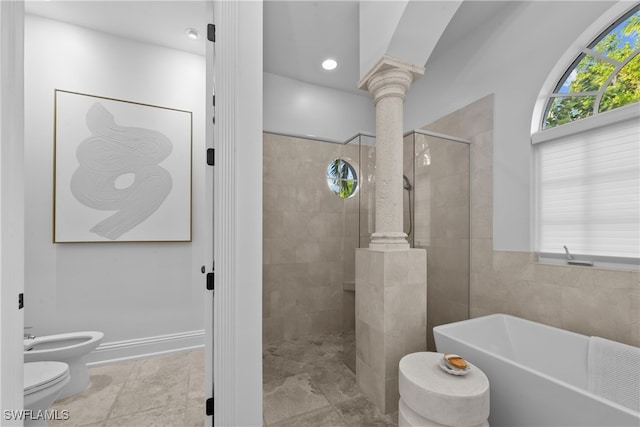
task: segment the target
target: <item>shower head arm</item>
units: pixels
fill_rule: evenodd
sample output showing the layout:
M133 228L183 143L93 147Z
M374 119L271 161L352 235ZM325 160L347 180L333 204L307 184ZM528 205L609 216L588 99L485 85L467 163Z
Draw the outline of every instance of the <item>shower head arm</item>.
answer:
M405 175L403 175L403 182L404 180L403 188L404 190L411 191L413 188L412 184L410 183L409 178Z

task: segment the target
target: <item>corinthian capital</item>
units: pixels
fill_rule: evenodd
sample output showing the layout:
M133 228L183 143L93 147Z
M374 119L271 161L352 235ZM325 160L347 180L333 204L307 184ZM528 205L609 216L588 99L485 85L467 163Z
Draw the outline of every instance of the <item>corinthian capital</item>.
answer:
M404 100L407 90L413 82L424 73L424 67L419 67L405 62L399 59L384 55L376 64L360 81L358 85L359 89L367 89L373 98L375 104L381 99L390 96L399 97Z

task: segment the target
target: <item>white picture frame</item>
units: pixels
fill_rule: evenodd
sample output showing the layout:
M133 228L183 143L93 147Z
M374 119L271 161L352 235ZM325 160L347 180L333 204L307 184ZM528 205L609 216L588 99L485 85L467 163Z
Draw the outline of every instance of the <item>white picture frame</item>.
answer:
M191 207L192 189L191 175L192 157L192 112L129 101L56 89L54 115L54 150L53 243L91 242L159 242L192 241Z

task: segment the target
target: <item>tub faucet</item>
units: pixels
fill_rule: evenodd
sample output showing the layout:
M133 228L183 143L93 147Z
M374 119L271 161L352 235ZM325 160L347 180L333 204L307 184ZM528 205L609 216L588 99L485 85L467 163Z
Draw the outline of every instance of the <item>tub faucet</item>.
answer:
M27 331L27 329L31 329L31 326L27 326L29 327L24 327L24 339L34 339L36 338L35 335L29 334Z
M571 253L569 251L567 245L563 246L563 247L565 251L567 262L568 264L572 265L589 266L593 266L593 262L591 261L575 259Z

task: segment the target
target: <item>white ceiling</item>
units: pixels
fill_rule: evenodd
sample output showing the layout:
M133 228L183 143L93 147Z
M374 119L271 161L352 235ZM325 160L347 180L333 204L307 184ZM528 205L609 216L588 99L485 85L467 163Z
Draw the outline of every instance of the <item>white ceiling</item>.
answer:
M360 77L359 66L359 1L281 1L269 0L264 2L264 71L336 89L366 95L355 87ZM147 0L142 1L66 0L26 0L26 12L141 41L204 55L206 39L206 25L210 22L205 1L161 1ZM504 7L504 1L466 1L459 9L440 40L434 55L460 42ZM339 64L337 69L329 72L322 69L320 63L327 57L335 58ZM184 34L185 28L196 28L202 34L198 42L187 39Z
M144 1L64 0L26 0L25 5L26 12L44 17L135 40L181 50L201 55L205 55L206 27L211 20L207 16L205 1L158 1L148 0ZM188 28L194 28L201 34L197 42L187 38L184 31Z
M361 93L357 88L359 77L359 1L266 1L264 5L264 71L341 90ZM326 71L321 68L322 61L329 57L336 59L339 67L332 71Z

